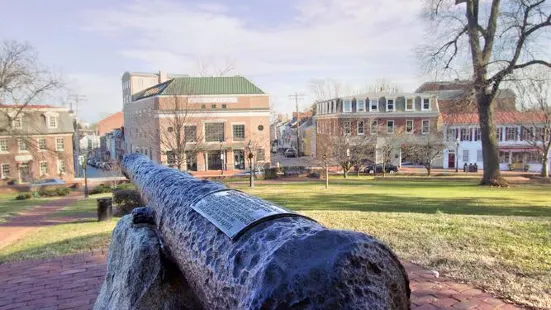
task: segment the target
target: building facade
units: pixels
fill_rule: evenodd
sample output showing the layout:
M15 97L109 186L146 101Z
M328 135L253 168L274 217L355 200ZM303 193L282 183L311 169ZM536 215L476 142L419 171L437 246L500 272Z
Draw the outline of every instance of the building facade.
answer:
M102 136L112 131L112 130L119 129L124 126L124 116L122 111L110 115L103 119L97 122L96 127L97 134L101 137Z
M540 172L542 168L542 154L538 145L538 141L542 141L545 137L549 140L549 133L546 133L543 124L538 121L539 117L535 113L525 112L494 112L494 119L499 150L500 170L520 170ZM478 114L443 114L443 118L446 135L445 139L449 143L450 147L444 154L443 168L453 168L457 167L461 170L466 165L477 163L479 169L484 167L480 134Z
M127 104L132 102L132 96L139 92L156 85L167 81L174 78L181 77L185 77L188 75L178 74L170 74L164 71L160 71L157 73L133 72L125 72L122 77L122 82L123 104ZM122 124L118 126L119 129L122 125ZM112 127L109 131L113 129Z
M252 149L254 161L258 164L270 163L270 127L269 96L245 78L240 76L232 77L178 77L156 85L134 95L131 103L124 105L125 129L125 152L136 152L144 154L159 163L170 166L176 166L174 154L177 150L176 144L180 143L178 147L180 151L185 149L185 171L242 170L246 168L246 157Z
M28 105L24 107L15 105L0 105L0 184L15 183L26 183L45 178L60 178L66 180L74 179L73 147L74 119L67 108L42 105Z
M315 117L316 131L316 144L323 143L323 135L348 137L352 143L358 143L367 139L375 148L375 157L368 159L380 164L383 160L381 150L382 146L391 142L396 146L393 151L391 162L396 165L400 165L403 159L401 145L408 143L415 143L415 136L422 135L427 135L439 129L439 109L438 100L435 95L426 93L368 93L360 95L336 98L316 103L316 113ZM442 162L436 162L434 166L441 166Z

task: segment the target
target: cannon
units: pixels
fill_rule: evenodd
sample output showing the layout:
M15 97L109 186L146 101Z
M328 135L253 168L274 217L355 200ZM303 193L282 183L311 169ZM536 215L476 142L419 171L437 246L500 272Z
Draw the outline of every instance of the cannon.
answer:
M410 292L407 274L397 257L388 246L371 236L357 232L328 229L311 219L261 199L227 187L221 183L198 179L186 173L156 164L144 156L136 154L125 155L122 164L123 172L137 188L148 207L154 229L162 249L163 261L168 261L180 275L193 308L212 309L410 309ZM114 305L108 299L114 292L108 292L109 286L105 282L94 308L101 309ZM117 277L117 270L109 265L107 279ZM116 245L112 242L109 255L110 265L113 256L111 252ZM121 233L118 225L114 233ZM125 265L119 262L117 266Z

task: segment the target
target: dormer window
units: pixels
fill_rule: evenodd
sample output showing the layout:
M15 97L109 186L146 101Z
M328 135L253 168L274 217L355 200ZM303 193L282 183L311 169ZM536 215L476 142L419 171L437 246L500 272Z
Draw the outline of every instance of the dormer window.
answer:
M377 99L370 99L370 112L377 112L378 110L378 104L379 100Z
M58 119L57 116L49 116L48 119L48 128L57 128L58 123Z
M365 110L365 100L361 99L357 100L357 112L365 112L366 108Z
M422 101L422 109L423 111L427 111L430 110L430 98L423 98Z
M344 100L343 103L343 112L346 113L351 113L352 111L352 104L351 100Z
M394 112L395 110L395 108L394 103L395 105L394 99L387 99L386 111L389 112Z
M22 129L22 115L19 115L13 119L13 121L12 125L14 129Z
M408 111L413 111L414 109L414 100L415 102L414 98L406 98L406 103L405 110Z

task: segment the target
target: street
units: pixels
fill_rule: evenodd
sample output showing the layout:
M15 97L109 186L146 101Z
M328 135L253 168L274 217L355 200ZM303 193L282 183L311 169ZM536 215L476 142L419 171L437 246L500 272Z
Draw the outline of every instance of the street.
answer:
M315 158L310 156L292 157L287 158L280 152L274 154L272 152L272 164L275 165L279 162L280 167L289 166L302 166L306 167L317 166L321 166L321 163L317 162Z

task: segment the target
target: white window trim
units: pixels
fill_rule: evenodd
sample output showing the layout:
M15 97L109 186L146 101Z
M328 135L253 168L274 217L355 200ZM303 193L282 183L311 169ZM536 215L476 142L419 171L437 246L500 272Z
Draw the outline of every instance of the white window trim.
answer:
M47 123L48 128L58 128L58 122L59 120L57 116L51 115L47 117L48 125ZM53 117L55 120L55 126L51 126L51 121Z
M365 121L361 120L359 122L358 120L356 124L357 126L356 131L357 135L363 136L364 134L365 136ZM362 123L362 126L363 132L361 133L360 134L358 129L361 127L359 126L360 122Z
M470 162L470 153L469 149L463 149L461 156L462 161L465 162ZM467 160L465 160L465 153L467 156Z
M352 134L351 121L344 121L343 124L343 131L345 135L350 135ZM346 133L346 128L347 126L350 132L348 133ZM348 124L348 126L345 125Z
M1 163L0 166L0 173L1 179L8 179L10 175L6 176L4 174L3 166L5 165L8 165L8 170L10 170L9 167L9 163ZM10 173L11 175L11 170Z
M379 122L375 120L374 121L370 121L369 128L370 131L370 135L377 135L379 130ZM376 128L375 128L376 130L375 131L371 130L373 129L373 123L376 123Z
M67 168L65 161L62 159L57 159L57 169L58 175L62 173L65 174L66 174ZM61 167L60 162L63 161L64 165L63 164L65 171L66 172L62 172L61 170Z
M56 151L64 151L65 149L65 143L63 138L61 137L56 137L55 141L56 143ZM58 139L62 139L63 143L63 148L61 149L58 148Z
M39 167L40 175L43 176L47 176L49 174L48 163L47 161L40 161L39 163ZM45 163L46 165L46 173L43 173L42 170L42 164Z
M24 116L20 113L19 115L12 120L12 125L14 129L23 129L23 117L21 116ZM15 120L17 119L21 120L19 122L20 126L18 127L15 126Z
M352 113L352 100L343 100L343 113ZM349 102L350 106L350 110L348 111L345 110L346 104L346 102Z
M8 140L6 139L0 139L0 141L6 141L6 149L8 150L4 151L0 150L0 154L8 154L9 152L9 147Z
M423 97L421 101L421 110L424 111L430 111L431 109L431 105L430 98ZM424 107L424 100L427 99L429 100L429 106L426 110Z
M477 162L483 162L483 155L482 150L477 150ZM478 157L479 153L481 156L480 161L479 159L479 155Z
M39 152L43 152L47 151L47 145L45 149L40 149L40 140L43 139L44 139L44 140L46 144L46 139L44 138L37 138L37 149Z
M386 112L395 112L396 110L396 102L395 98L387 98L386 101ZM388 107L389 103L389 100L392 100L393 104L393 109L391 110L390 111Z
M357 99L356 104L356 112L362 112L366 112L366 100L364 99ZM362 102L363 104L363 110L361 111L359 109L359 102Z
M20 139L18 139L17 142L18 148L18 152L21 153L27 153L29 152L28 148L29 148L28 144L27 144L23 141ZM28 149L24 150L21 150L21 142L25 143L26 144L26 148Z
M395 121L393 120L387 120L386 125L386 133L389 134L393 135L395 132ZM392 132L390 132L388 131L389 127L389 122L392 122Z
M424 135L430 134L430 120L422 120L421 127L421 134ZM423 124L425 121L428 122L428 130L426 133L424 130L424 126Z
M406 120L406 125L405 130L406 128L406 134L413 134L415 129L414 126L414 120ZM410 122L412 123L412 129L409 133L407 130L407 123Z
M375 99L369 99L369 111L372 112L378 112L379 102L379 98ZM376 107L377 107L376 109L372 109L372 101L376 101Z
M405 111L414 111L415 109L415 97L411 98L412 97L406 97L405 100ZM412 108L410 109L408 109L407 105L407 101L410 100L412 100Z

